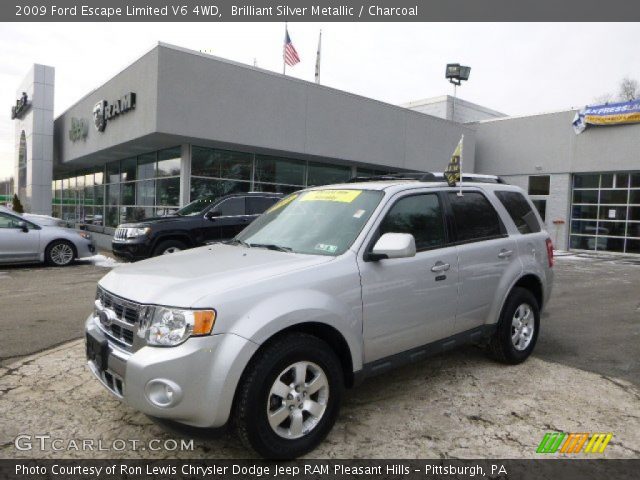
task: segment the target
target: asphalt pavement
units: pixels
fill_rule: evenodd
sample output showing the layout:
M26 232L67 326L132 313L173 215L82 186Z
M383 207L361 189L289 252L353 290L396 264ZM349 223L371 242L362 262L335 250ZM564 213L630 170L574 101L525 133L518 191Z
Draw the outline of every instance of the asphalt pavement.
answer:
M543 316L540 338L534 353L538 358L594 372L609 377L618 377L640 385L640 258L574 256L558 257L555 269L556 279L552 297ZM92 307L97 281L109 271L110 261L82 262L66 268L56 268L40 266L18 267L0 266L0 364L6 365L21 356L29 355L83 336L83 324Z

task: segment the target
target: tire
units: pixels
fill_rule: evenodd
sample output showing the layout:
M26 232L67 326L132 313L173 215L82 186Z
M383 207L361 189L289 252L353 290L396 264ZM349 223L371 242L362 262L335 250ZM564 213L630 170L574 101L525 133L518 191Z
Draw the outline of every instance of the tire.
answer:
M174 253L187 249L187 245L183 242L178 240L171 239L162 241L154 248L153 253L153 257L157 256L169 254Z
M70 242L66 240L55 240L48 245L45 251L45 260L48 265L58 267L62 267L70 265L74 260L76 256L76 251L74 245Z
M343 373L339 359L328 344L314 336L302 333L292 333L283 336L270 343L254 357L245 371L238 388L233 416L233 423L243 444L265 458L274 459L290 459L298 457L314 449L326 436L332 428L338 415L344 384ZM300 377L296 378L296 371L305 373L305 382L299 382ZM270 424L269 413L279 413ZM274 390L282 393L278 395Z
M489 344L489 353L496 360L506 364L514 365L524 362L531 354L535 346L540 329L540 314L538 302L534 296L529 290L516 286L509 295L502 310L495 334Z

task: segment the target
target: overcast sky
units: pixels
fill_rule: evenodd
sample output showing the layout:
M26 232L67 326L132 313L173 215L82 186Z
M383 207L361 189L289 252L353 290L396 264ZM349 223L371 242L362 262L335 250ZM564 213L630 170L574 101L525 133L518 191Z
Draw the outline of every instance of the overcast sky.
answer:
M322 84L394 104L452 93L452 87L444 78L444 65L452 61L472 66L470 79L459 91L459 97L515 116L566 109L593 102L594 98L617 90L617 83L624 75L640 79L640 56L638 52L639 24L547 24L505 23L501 24L461 23L452 24L388 23L289 23L289 33L302 61L287 73L313 82L318 33L322 28ZM83 23L0 24L0 179L13 174L14 128L9 115L20 81L34 62L56 67L55 117L84 95L102 84L160 41L209 53L243 63L254 64L254 58L260 68L282 71L282 44L284 29L283 23L181 23Z

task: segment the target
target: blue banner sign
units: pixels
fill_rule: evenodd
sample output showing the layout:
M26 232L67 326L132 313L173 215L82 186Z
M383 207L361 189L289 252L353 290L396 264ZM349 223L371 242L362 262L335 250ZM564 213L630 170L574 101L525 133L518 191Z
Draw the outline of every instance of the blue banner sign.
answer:
M591 106L584 107L584 109L577 112L572 123L576 134L582 133L588 125L614 125L634 123L640 123L640 99L631 101Z

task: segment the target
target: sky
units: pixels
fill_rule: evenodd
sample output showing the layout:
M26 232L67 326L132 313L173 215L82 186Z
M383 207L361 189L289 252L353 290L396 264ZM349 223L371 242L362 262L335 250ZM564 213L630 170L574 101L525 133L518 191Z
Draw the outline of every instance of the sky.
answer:
M290 75L313 82L319 30L322 30L321 84L394 104L453 93L453 88L444 77L445 64L454 62L472 66L470 79L457 90L459 97L511 115L525 115L580 107L607 93L616 93L619 80L626 76L640 80L640 56L637 49L640 24L633 23L346 23L289 23L290 36L301 58L301 63L286 71ZM200 51L239 62L281 72L284 23L0 23L0 106L4 105L5 114L0 114L0 180L13 174L14 150L14 128L9 112L16 99L18 85L33 63L49 65L56 68L54 116L58 116L82 97L108 80L160 41Z

